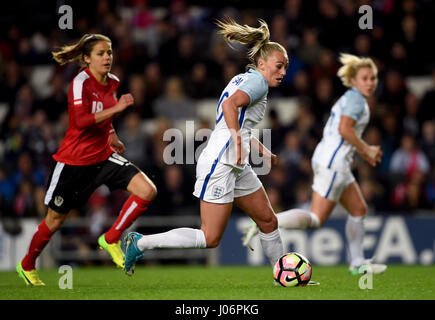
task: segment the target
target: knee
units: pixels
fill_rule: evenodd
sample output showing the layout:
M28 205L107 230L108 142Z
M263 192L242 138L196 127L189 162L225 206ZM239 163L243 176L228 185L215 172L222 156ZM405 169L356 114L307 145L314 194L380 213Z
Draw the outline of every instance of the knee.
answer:
M54 233L54 232L58 231L61 227L63 223L63 221L58 220L54 220L50 222L46 221L46 224L50 231Z
M351 216L356 216L365 217L367 213L368 209L368 207L366 203L362 204L351 213L353 215Z
M154 183L150 182L148 185L147 196L149 197L146 199L150 200L154 200L156 197L158 192L156 186L155 187Z
M320 228L325 224L326 220L325 218L321 218L323 219L319 219L319 224L317 228L313 228L313 229L317 229Z
M46 216L45 223L50 230L50 231L55 232L61 228L66 218L66 214L50 213Z
M215 239L206 239L207 247L208 248L215 248L219 245L220 241L220 239L213 238Z
M220 237L216 235L210 234L203 230L206 242L206 247L209 248L216 248L219 244L221 239Z
M137 190L134 190L133 194L137 196L142 199L151 201L155 199L157 195L157 189L153 182L150 181L146 183L140 188L137 188Z
M278 227L278 222L275 214L272 213L265 218L260 220L261 221L256 221L257 224L261 232L265 233L269 233L275 231Z

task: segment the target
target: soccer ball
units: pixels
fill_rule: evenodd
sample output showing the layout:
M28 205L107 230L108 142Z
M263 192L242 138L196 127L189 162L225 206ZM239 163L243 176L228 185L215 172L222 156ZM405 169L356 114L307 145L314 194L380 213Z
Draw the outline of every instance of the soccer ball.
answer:
M275 264L273 268L273 275L276 282L285 287L306 286L310 280L312 273L312 268L309 260L302 255L293 251L292 253L287 253L280 257Z

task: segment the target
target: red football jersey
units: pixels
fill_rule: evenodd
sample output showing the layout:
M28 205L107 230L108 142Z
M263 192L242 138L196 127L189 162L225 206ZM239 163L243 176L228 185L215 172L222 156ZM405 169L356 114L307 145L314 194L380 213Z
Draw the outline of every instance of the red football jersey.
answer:
M56 161L71 165L88 165L97 163L105 160L115 151L110 147L109 136L110 132L113 132L112 118L106 120L97 124L94 117L95 113L114 106L117 102L117 90L119 86L119 79L112 74L108 73L107 84L104 85L97 81L88 68L86 68L73 79L68 90L68 102L69 126L59 149L53 157Z

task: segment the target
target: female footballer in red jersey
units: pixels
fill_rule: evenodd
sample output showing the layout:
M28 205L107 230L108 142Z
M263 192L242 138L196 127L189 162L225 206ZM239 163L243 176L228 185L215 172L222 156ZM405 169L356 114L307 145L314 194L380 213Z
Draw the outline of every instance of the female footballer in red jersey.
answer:
M120 155L125 151L124 145L118 138L112 125L113 117L133 104L132 94L126 94L117 99L117 90L119 86L119 79L110 72L113 59L110 39L104 35L96 34L90 35L86 34L74 45L62 47L59 51L52 53L55 60L62 65L72 61L79 60L84 69L74 78L69 87L68 99L69 126L58 152L52 156L57 161L50 178L45 199L48 210L46 217L39 225L31 241L27 254L18 264L16 270L27 285L39 286L44 284L39 278L35 265L37 258L52 236L62 225L71 209L78 208L84 204L96 188L103 184L107 185L111 190L118 189L127 190L131 194L123 206L118 218L109 230L98 238L98 244L109 253L117 266L124 268L124 255L120 247L120 238L122 234L148 206L157 193L155 185L140 169Z

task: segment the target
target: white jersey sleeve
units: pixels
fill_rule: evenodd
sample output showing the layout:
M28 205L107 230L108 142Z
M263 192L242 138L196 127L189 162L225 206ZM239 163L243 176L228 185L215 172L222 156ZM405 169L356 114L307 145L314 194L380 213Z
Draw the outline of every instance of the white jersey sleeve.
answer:
M206 147L203 151L199 160L206 156L214 161L224 163L241 169L244 168L248 161L250 149L251 129L264 118L267 100L268 86L267 82L263 75L257 70L251 69L248 72L234 76L223 91L217 105L216 114L216 125L210 137ZM235 164L235 148L232 140L230 131L226 123L223 114L222 106L223 102L236 92L238 89L248 94L250 100L249 104L238 108L238 119L242 140L242 146L246 151L245 156L242 160L243 165L239 166Z
M248 75L250 73L254 76L251 76L251 77L239 85L238 89L247 93L250 99L250 105L252 105L261 98L268 93L268 86L263 76L253 73L253 71L248 71Z
M342 111L341 114L349 117L356 121L360 120L359 119L362 115L365 109L365 103L366 103L365 99L360 93L355 90L348 90L345 94L346 99L345 102L342 107Z

